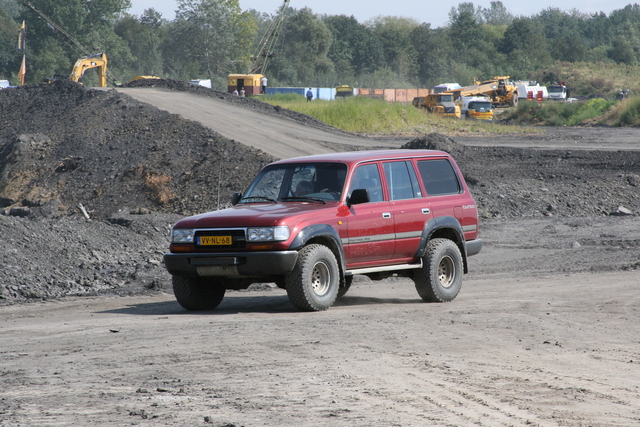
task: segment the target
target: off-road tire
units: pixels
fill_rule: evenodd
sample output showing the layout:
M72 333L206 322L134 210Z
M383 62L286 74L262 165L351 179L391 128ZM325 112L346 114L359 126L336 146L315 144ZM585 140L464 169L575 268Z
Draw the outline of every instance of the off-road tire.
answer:
M514 92L509 103L511 105L509 106L517 107L518 103L518 94Z
M216 283L215 279L199 277L172 276L172 281L174 294L179 304L184 308L188 310L210 310L215 308L220 304L224 297L226 289L222 283Z
M463 264L461 253L457 245L451 239L437 238L429 241L426 254L423 259L423 267L414 271L413 278L417 292L424 301L429 302L448 302L453 300L458 294L462 286Z
M350 288L353 281L354 276L352 275L350 276L345 276L344 286L340 286L338 291L337 298L339 298L343 296L347 293Z
M297 262L293 270L285 276L286 289L290 302L298 309L302 311L321 311L326 310L333 305L338 294L340 278L338 264L334 255L326 246L318 244L310 244L299 251Z

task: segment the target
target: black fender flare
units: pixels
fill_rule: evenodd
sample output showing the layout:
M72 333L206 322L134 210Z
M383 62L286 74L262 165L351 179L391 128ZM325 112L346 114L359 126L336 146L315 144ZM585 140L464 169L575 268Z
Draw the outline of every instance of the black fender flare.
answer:
M298 250L307 244L311 240L315 238L320 238L324 240L328 240L332 243L330 248L337 256L339 264L343 277L346 264L344 249L341 239L336 229L327 224L315 224L306 227L299 231L297 235L289 246L289 249L294 250Z
M426 254L428 242L430 241L435 232L445 229L451 232L455 237L454 241L460 250L463 259L464 273L468 272L467 258L464 233L462 227L459 222L455 217L447 216L442 216L433 218L426 222L423 230L419 246L416 255L417 258L423 258Z

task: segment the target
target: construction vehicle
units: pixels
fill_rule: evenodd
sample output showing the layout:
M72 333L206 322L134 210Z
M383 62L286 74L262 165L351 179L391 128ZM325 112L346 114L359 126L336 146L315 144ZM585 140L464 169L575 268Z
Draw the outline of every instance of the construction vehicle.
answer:
M140 76L136 76L129 81L128 83L131 83L137 80L147 80L152 79L150 80L156 79L160 79L160 77L153 75L138 75Z
M416 107L425 109L431 113L438 114L448 117L461 118L461 111L459 106L454 103L454 95L451 93L441 93L439 94L432 94L422 97L415 97L411 103Z
M337 98L342 98L349 97L354 95L354 89L352 86L346 85L340 85L335 88L336 91L335 96Z
M257 95L261 94L261 81L264 76L268 62L273 56L273 48L282 28L286 11L288 7L290 0L285 0L276 16L258 44L256 51L252 57L253 62L249 70L246 74L230 74L228 77L228 93L244 90L246 95Z
M492 121L494 114L491 99L485 96L470 96L468 97L463 97L459 100L462 102L461 107L461 116L468 119Z
M80 82L86 70L96 68L98 73L98 87L107 87L107 56L103 52L98 54L92 55L78 59L72 69L70 74L55 74L52 79L45 79L44 81L48 83L57 80L61 80L68 79L76 82Z
M496 76L491 79L481 82L474 79L473 85L463 87L446 93L454 94L456 100L466 96L488 96L491 100L494 107L517 106L518 100L518 87L509 81L509 76Z
M550 100L554 100L567 102L567 100L569 97L569 90L565 84L565 82L560 82L560 84L555 84L548 86L548 96Z
M86 70L96 68L98 75L98 87L107 87L107 57L105 53L99 53L94 55L89 56L78 59L73 67L69 77L70 80L77 82L82 78Z
M433 87L433 93L437 94L439 93L448 92L462 88L461 87L461 85L457 83L443 83Z

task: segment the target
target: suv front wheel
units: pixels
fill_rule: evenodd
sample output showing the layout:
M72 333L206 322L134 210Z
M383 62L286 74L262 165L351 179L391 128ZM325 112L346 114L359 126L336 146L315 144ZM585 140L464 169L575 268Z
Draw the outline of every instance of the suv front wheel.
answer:
M222 283L216 283L214 279L201 277L172 276L172 282L174 294L179 304L184 308L188 310L210 310L215 308L220 304L224 297L226 289Z
M337 298L340 280L338 263L333 253L328 247L318 244L310 244L299 251L297 262L293 270L285 277L286 289L289 299L294 306L302 311L320 311L327 310Z
M421 269L415 270L413 278L417 292L424 301L431 302L447 302L452 301L456 297L460 290L462 285L463 263L461 254L457 245L449 239L441 238L437 238L429 241L426 254L423 260L424 265Z

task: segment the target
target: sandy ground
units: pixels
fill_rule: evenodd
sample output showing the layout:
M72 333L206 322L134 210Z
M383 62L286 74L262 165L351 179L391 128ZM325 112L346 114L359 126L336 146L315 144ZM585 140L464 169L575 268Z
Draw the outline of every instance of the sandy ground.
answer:
M217 311L186 313L169 293L132 297L85 297L0 307L0 426L130 425L215 426L573 426L640 426L640 303L638 270L603 272L558 272L552 260L557 259L585 271L579 260L591 250L608 251L602 248L571 248L572 234L544 244L521 244L497 223L486 227L485 238L503 238L488 245L485 252L471 259L471 270L456 301L445 304L423 304L409 279L390 279L374 282L358 277L349 293L324 313L295 312L282 289L272 288L228 293ZM553 225L562 237L562 225L550 218L551 223L524 221L516 226L536 229ZM536 261L553 271L535 270ZM620 232L630 229L631 222L621 224Z

